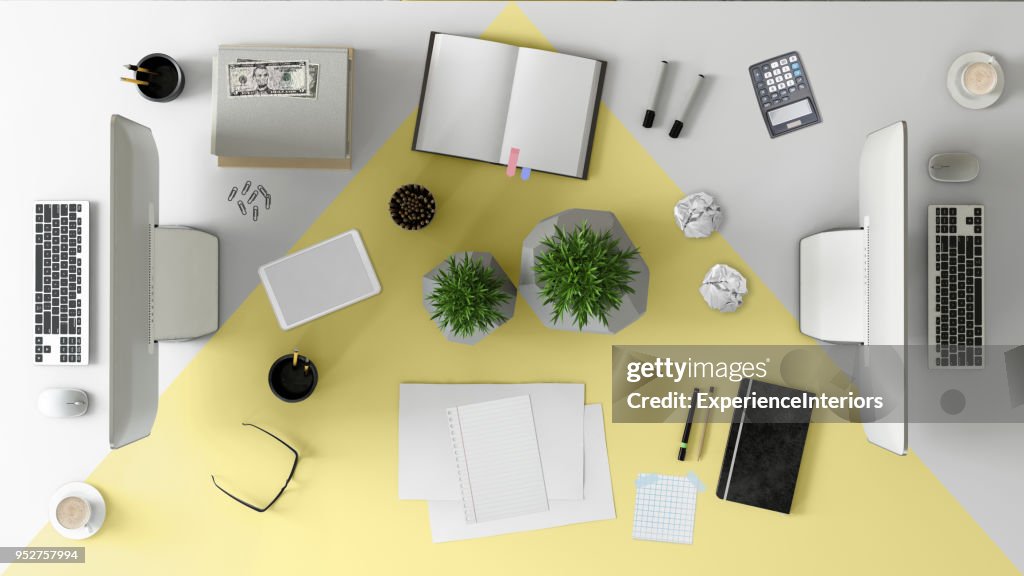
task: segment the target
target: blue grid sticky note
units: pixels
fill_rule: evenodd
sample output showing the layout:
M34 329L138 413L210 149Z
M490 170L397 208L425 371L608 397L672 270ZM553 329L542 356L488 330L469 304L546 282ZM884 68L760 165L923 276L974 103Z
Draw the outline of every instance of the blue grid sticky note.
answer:
M636 495L633 531L633 539L673 543L692 544L696 502L698 489L690 478L655 474L640 474L636 481Z

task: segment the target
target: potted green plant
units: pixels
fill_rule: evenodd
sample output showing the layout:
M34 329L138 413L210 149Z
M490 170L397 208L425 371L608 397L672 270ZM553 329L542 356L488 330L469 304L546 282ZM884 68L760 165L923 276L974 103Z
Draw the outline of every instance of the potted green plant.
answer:
M425 275L423 279L423 297L424 305L433 320L449 341L471 344L478 342L508 320L514 312L516 288L492 255L485 252L463 252L451 256Z
M565 211L540 222L527 237L523 245L520 288L525 299L547 326L556 329L610 334L615 333L636 320L646 311L649 271L638 251L615 216L609 212L576 209Z

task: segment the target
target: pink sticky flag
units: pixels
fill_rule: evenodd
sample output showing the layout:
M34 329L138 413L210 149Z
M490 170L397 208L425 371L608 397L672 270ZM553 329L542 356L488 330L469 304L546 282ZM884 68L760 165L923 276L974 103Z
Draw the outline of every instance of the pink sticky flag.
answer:
M515 175L520 150L513 146L510 150L509 159L506 171L506 176L511 177Z

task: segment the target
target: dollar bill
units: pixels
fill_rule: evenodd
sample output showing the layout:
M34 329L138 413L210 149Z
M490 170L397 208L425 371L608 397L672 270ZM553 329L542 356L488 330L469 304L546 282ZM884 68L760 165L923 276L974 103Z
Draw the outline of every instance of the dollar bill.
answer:
M309 84L308 61L301 61L239 62L227 64L229 97L288 96L309 96Z
M308 94L290 94L284 95L290 97L316 99L317 97L318 80L319 64L313 63L308 63ZM238 58L235 62L242 63L267 63L264 61L253 59Z

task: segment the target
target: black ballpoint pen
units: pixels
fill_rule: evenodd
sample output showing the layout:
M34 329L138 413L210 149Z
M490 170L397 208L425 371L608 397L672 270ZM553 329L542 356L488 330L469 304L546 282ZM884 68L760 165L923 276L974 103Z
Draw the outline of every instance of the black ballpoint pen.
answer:
M699 392L699 388L694 388L691 400L686 422L681 440L677 458L678 461L685 461L687 446L697 405L697 401Z

